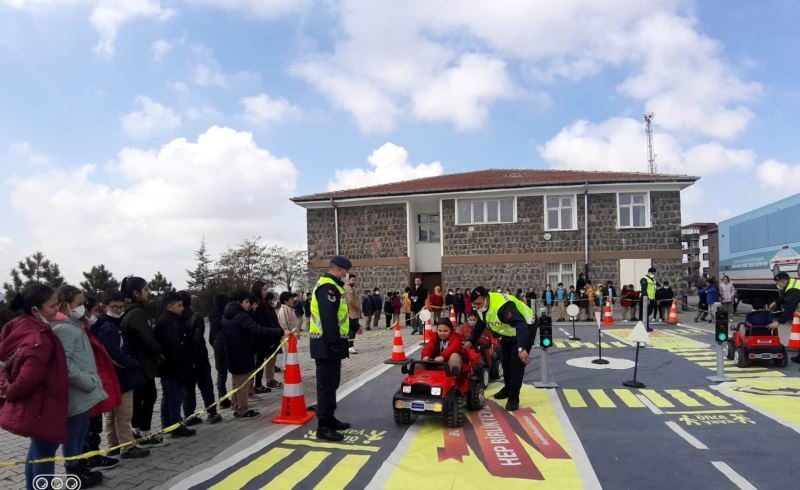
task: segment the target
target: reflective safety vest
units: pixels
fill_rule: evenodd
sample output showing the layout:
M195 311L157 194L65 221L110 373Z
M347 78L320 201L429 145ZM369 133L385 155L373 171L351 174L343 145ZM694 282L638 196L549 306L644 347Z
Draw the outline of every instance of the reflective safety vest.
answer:
M319 307L316 291L320 286L327 284L333 285L340 292L340 302L337 317L340 335L341 338L347 338L349 331L348 305L345 290L331 278L323 276L319 280L312 293L311 304L310 306L311 312L309 327L310 337L320 337L323 333L321 325Z
M800 290L800 281L797 280L792 278L793 279L789 279L789 281L783 293L785 295L789 290L793 289ZM800 303L798 303L798 305L795 311L796 313L800 313Z
M489 292L489 304L486 311L483 314L483 320L491 330L501 335L508 337L516 337L516 328L501 321L498 315L499 310L508 302L514 303L518 310L523 316L528 324L533 324L535 317L533 310L517 298L509 295L493 292Z
M646 295L652 302L655 298L656 290L656 282L650 275L646 275L644 278L647 282L647 286Z

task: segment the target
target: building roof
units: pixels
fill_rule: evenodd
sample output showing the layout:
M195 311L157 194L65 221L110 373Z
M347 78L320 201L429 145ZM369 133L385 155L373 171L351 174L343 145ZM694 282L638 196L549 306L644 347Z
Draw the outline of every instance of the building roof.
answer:
M704 232L712 231L717 229L717 224L709 222L697 222L681 226L683 230L688 229L697 228L699 231Z
M693 176L624 172L520 169L488 169L483 170L430 177L359 188L314 194L292 198L292 202L299 203L335 199L344 199L461 191L497 189L507 189L544 186L573 185L587 183L594 184L617 183L662 183L677 182L690 184L699 179Z

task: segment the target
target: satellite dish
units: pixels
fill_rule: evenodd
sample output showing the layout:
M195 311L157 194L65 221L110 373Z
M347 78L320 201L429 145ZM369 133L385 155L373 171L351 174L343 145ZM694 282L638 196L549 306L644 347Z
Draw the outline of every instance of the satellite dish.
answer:
M432 316L430 311L428 310L424 310L424 309L419 312L419 318L422 323L426 323L430 320Z
M572 304L567 307L566 311L568 315L569 316L573 318L577 317L580 313L580 309L577 305L573 304Z

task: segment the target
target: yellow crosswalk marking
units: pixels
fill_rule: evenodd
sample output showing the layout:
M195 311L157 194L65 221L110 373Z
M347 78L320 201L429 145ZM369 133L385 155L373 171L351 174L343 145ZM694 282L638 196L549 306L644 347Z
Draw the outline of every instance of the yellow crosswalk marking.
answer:
M288 468L262 488L262 490L281 490L293 488L312 473L331 453L326 451L310 451L299 460Z
M598 348L597 347L597 345L593 343L589 342L585 342L584 345L584 347L594 349Z
M727 376L733 378L737 379L742 378L763 378L782 377L786 376L781 372L777 371L764 371L760 372L733 373L726 373Z
M356 451L379 452L380 448L376 446L355 445L324 442L312 440L283 440L281 443L285 445L300 446L305 446L322 449L338 449L350 451Z
M603 349L610 348L612 347L609 343L605 342L602 342L601 344Z
M569 346L572 348L582 348L583 346L584 345L580 342L576 341L569 341Z
M360 469L369 461L369 456L365 455L347 455L331 470L315 488L315 490L324 490L334 488L345 488L355 477Z
M629 347L625 343L617 341L615 341L610 343L616 347L624 348L622 347Z
M291 454L295 450L282 448L274 448L233 473L216 485L211 488L214 490L224 490L232 488L242 488L249 482L256 477L264 473L267 469L276 464Z
M666 393L675 399L682 404L688 407L701 407L702 403L699 402L680 390L665 390Z
M606 393L601 389L589 389L588 391L600 408L616 408L616 405Z
M630 408L644 408L645 406L630 390L626 389L613 389L614 393L621 399L624 404Z
M727 407L732 405L725 400L704 389L691 389L690 391L694 393L697 396L705 400L710 403L714 406L721 407Z
M655 390L647 389L641 389L640 392L648 398L656 407L661 408L672 408L675 406L671 402L659 394Z
M747 367L743 368L731 366L725 368L726 371L735 372L747 373L748 372L763 372L768 370L770 368L762 367Z
M588 407L586 402L580 394L579 390L575 389L564 389L563 393L570 407L575 408L584 408Z
M566 348L567 346L567 344L565 342L556 340L554 343L555 344L557 348Z
M697 365L704 367L711 367L716 366L716 361L702 361L695 364L699 364Z

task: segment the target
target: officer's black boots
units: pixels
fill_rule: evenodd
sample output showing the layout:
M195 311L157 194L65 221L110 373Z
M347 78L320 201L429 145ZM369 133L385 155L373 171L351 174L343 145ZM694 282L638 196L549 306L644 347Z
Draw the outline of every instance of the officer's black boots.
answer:
M509 400L506 405L505 409L508 411L514 411L518 409L519 407L519 401L517 400L511 401L513 400Z
M344 436L336 431L333 427L319 426L317 430L316 435L317 439L327 440L334 442L338 442L343 440Z
M503 388L493 395L493 398L498 399L507 399L509 396L508 390L505 387Z
M351 425L350 423L342 422L337 419L334 416L333 421L333 429L337 431L350 429Z

